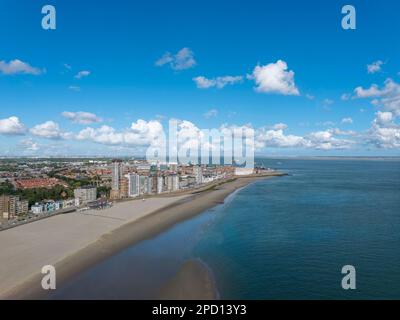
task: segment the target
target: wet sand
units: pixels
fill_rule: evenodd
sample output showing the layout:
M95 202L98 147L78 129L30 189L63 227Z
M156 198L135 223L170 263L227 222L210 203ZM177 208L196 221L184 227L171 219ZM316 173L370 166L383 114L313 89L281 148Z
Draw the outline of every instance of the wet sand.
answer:
M160 292L156 299L165 300L214 300L218 298L217 293L212 275L210 271L203 263L197 260L187 260L181 267L177 274L160 289Z
M49 264L55 265L57 273L57 285L59 286L71 277L131 245L153 237L168 228L179 222L194 216L222 202L230 194L256 180L267 178L256 176L242 177L203 189L194 193L172 197L160 197L143 200L128 201L115 205L113 208L99 211L89 211L84 214L80 213L73 213L57 216L8 230L0 232L0 242L2 246L0 253L0 298L11 299L35 299L46 298L46 291L42 289L40 283L43 276L40 272L42 266ZM185 279L189 273L195 278L194 273L204 279L202 268L191 266L188 272L183 272ZM199 286L196 296L206 299L210 297L210 290L204 290L204 285ZM181 286L174 286L170 283L171 288ZM173 295L169 289L169 296ZM194 288L196 282L192 282Z

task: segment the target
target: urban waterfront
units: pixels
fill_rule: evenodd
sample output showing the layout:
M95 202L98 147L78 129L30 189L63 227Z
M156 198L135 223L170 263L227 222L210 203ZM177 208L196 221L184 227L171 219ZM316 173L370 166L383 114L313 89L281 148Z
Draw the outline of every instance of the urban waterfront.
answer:
M400 295L400 255L398 249L400 242L400 161L395 159L387 160L378 159L316 160L282 159L258 159L263 165L289 172L290 176L257 181L227 198L224 203L174 227L152 239L144 241L121 252L74 277L49 297L53 299L68 298L148 298L157 294L157 288L174 275L185 260L193 258L200 259L211 269L221 298L244 299L397 299ZM343 290L341 286L341 267L348 264L353 265L357 272L357 290Z

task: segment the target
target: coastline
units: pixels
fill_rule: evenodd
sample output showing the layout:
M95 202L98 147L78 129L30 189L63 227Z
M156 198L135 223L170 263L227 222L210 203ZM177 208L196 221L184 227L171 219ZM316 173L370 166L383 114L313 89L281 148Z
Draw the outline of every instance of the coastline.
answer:
M113 207L115 212L126 215L135 208L133 204L139 206L148 203L158 201L158 206L150 206L147 212L125 221L121 221L109 230L98 235L96 239L75 251L66 254L55 262L43 261L42 266L46 264L53 264L57 272L57 286L61 285L71 277L122 250L127 247L144 240L149 239L176 224L192 217L223 202L226 197L235 191L255 181L282 174L277 173L261 176L252 176L240 177L209 186L199 191L178 196L152 198L145 201L136 200L124 202ZM28 275L18 283L8 283L6 290L0 284L0 299L46 299L47 293L41 288L40 283L43 276L38 268L36 273ZM183 274L202 274L202 279L208 281L203 269L190 263L190 271ZM210 300L210 290L200 290L197 296ZM93 214L97 220L101 218L104 210ZM26 253L29 248L20 249L20 254ZM108 221L117 217L108 216ZM25 261L26 265L31 261Z

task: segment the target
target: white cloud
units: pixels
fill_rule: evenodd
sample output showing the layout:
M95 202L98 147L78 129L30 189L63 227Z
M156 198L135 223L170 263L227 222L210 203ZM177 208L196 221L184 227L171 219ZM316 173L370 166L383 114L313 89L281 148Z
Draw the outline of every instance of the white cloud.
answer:
M115 129L106 125L104 125L99 128L88 127L82 130L76 135L76 139L81 140L91 140L98 143L109 145L118 145L124 143L123 135L122 133L118 133Z
M0 61L0 72L7 75L18 74L27 74L38 75L44 72L40 69L35 67L33 67L27 63L17 59L8 62L4 61Z
M90 140L97 143L108 145L140 146L153 145L158 145L163 138L164 140L164 134L162 124L156 120L145 121L145 120L140 119L130 125L131 127L122 131L118 131L111 127L106 125L104 125L99 128L94 128L88 127L82 130L76 135L76 139L81 140Z
M167 52L158 60L155 63L156 66L163 66L167 64L174 70L183 70L191 68L195 66L196 62L194 58L194 54L192 50L188 48L185 47L180 50L175 54L174 55L168 52Z
M384 83L383 87L379 88L376 84L371 85L370 88L366 89L358 87L354 90L355 94L355 98L367 98L372 99L371 102L374 106L381 108L383 110L377 112L369 130L364 134L364 139L367 144L371 144L379 148L391 149L400 147L400 126L395 121L400 115L400 85L391 79L389 77Z
M78 92L82 89L78 86L70 86L67 88L73 91Z
M26 130L25 126L22 124L18 117L14 116L4 119L0 119L0 134L9 135L20 135L25 134Z
M213 87L220 89L226 86L227 85L231 85L242 82L244 77L240 76L225 76L209 79L203 76L199 76L194 78L193 78L198 88L203 89L205 89Z
M350 99L351 98L351 94L345 93L341 95L341 100L346 101Z
M379 89L377 85L373 84L370 88L366 89L364 89L361 87L359 87L355 88L354 92L355 92L357 98L365 98L376 97L381 95L381 91Z
M246 145L253 145L257 150L261 150L265 148L300 148L324 150L343 149L348 149L356 143L352 140L341 138L341 136L358 136L354 131L345 131L338 129L330 129L322 131L312 132L305 136L301 136L290 134L286 134L287 125L283 123L278 123L271 127L262 127L254 130L251 125L245 125L241 126L233 125L223 125L218 129L222 132L237 130L249 133L252 131L254 135L254 140L247 138L245 142ZM98 128L87 127L79 132L75 137L78 140L86 140L106 145L120 147L160 147L167 139L161 123L156 120L147 121L139 119L138 121L132 123L131 127L121 131L105 125ZM192 122L185 120L177 120L177 140L180 150L191 150L199 148L201 143L205 143L202 147L216 148L211 141L204 142L203 139L205 133Z
M269 147L273 147L288 148L288 147L295 148L303 147L307 146L307 141L303 137L294 135L285 135L284 130L277 127L277 129L271 129L269 130L265 128L261 128L256 131L256 137L255 135L256 143L256 147L261 148Z
M376 117L372 123L371 127L368 131L366 137L367 142L374 145L379 148L386 148L391 149L396 148L400 148L400 126L395 123L393 114L390 112L377 112Z
M71 133L66 133L62 131L61 130L58 124L52 121L47 121L45 122L37 125L30 129L30 133L35 136L43 138L54 139L67 139L71 137Z
M91 73L90 71L84 70L83 71L79 71L75 76L76 79L81 79L81 78L89 76Z
M379 60L367 65L367 69L368 73L372 74L375 73L380 72L381 70L382 65L384 64L383 61Z
M351 124L353 123L353 119L350 117L345 117L347 118L343 118L341 121L342 124Z
M272 63L263 66L257 65L254 69L252 74L248 76L249 79L253 79L256 84L255 90L258 92L267 93L273 93L287 95L299 95L299 91L295 84L294 79L294 71L287 71L288 67L286 62L279 59L276 63Z
M316 97L310 94L306 94L306 98L309 100L314 100L315 98Z
M29 151L38 151L39 149L39 144L32 139L30 138L19 141L19 144L24 150Z
M375 98L370 102L377 106L381 106L386 111L392 112L396 117L400 115L400 84L396 83L396 82L389 78L384 82L384 86L380 89L375 83L369 89L363 89L362 87L358 87L354 90L356 98Z
M329 129L329 130L313 132L307 135L307 139L309 140L309 146L316 149L322 150L343 149L347 149L356 143L352 140L336 138L335 135L343 135L343 132L338 131L334 129Z
M74 112L64 111L63 113L62 111L62 116L70 120L75 123L82 124L88 124L101 122L102 120L101 118L94 114L89 112L82 112L84 111Z
M208 111L203 114L203 116L207 119L211 119L209 118L216 117L218 114L218 110L216 109L212 109Z
M260 149L269 147L282 148L305 148L322 150L345 149L349 148L356 143L352 140L344 139L336 137L346 135L352 136L356 134L352 131L342 131L338 129L330 129L322 131L312 132L305 136L304 137L295 135L286 135L284 131L288 126L281 126L278 124L275 129L269 130L262 128L256 130L256 147Z
M383 125L387 125L391 123L394 119L393 114L390 112L383 112L379 111L376 113L376 117L374 121L377 124L381 126Z
M288 126L286 124L282 123L279 123L275 124L272 128L275 130L284 130L288 128Z
M336 123L332 121L326 121L322 122L317 122L316 125L318 126L331 127L336 125Z
M322 103L324 107L328 107L334 103L335 102L331 99L327 98L328 99L324 99L322 102Z

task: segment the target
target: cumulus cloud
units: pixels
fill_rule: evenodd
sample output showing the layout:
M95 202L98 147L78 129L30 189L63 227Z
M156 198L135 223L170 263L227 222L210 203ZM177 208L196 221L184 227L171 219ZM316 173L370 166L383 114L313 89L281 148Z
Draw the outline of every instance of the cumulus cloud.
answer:
M23 124L19 119L19 118L15 116L11 116L11 117L3 119L0 119L0 134L9 135L21 135L25 134L26 130L26 128Z
M244 142L246 146L254 147L257 150L262 150L266 148L302 148L323 150L346 149L354 145L355 141L342 137L345 136L356 136L356 133L352 131L344 131L337 128L314 132L304 136L290 134L286 134L287 125L283 123L278 123L271 127L262 127L254 130L251 125L224 125L215 129L224 134L232 134L232 132L246 134ZM162 124L156 120L147 121L139 119L128 128L120 130L104 125L99 128L88 127L80 131L75 137L78 140L86 140L110 146L129 147L159 147L165 145L167 138L167 134L164 130ZM206 133L192 122L185 120L175 120L176 126L176 136L177 142L180 152L185 152L189 150L199 150L199 148L221 148L214 140L205 141ZM250 137L254 136L254 140Z
M364 137L366 142L380 148L386 148L391 149L400 147L400 126L395 122L398 117L400 117L400 85L388 77L381 88L375 84L366 89L359 87L355 88L355 98L369 98L374 106L381 108L382 110L377 112L369 130L367 132Z
M204 113L203 116L207 119L209 119L217 116L218 114L218 110L216 109L210 109L210 110Z
M196 83L197 87L198 88L203 89L207 89L213 87L220 89L226 86L227 85L231 85L242 82L244 77L240 76L226 76L218 77L210 79L203 76L199 76L192 79Z
M79 71L75 76L76 79L81 79L81 78L89 76L91 73L90 71L84 70L83 71Z
M381 95L381 92L376 84L373 84L370 88L366 89L362 88L363 87L358 87L354 89L355 94L357 98L365 98L376 97Z
M382 112L378 111L375 115L376 116L372 123L371 127L368 131L366 136L367 142L372 144L379 148L386 148L391 149L400 147L400 126L394 122L394 115L390 112Z
M367 72L370 74L376 73L381 71L382 70L382 66L384 63L383 61L379 60L367 65Z
M256 147L261 148L269 147L290 148L288 147L295 148L303 147L307 146L307 141L303 137L294 135L285 135L283 128L271 129L261 128L256 131Z
M53 121L46 121L45 123L39 124L35 126L30 129L30 133L35 136L42 138L53 139L67 139L72 137L73 136L69 133L63 132L60 128L58 124Z
M254 69L251 75L248 76L249 79L253 79L256 84L255 90L258 92L267 93L273 93L287 95L300 95L299 91L295 84L294 77L294 73L292 70L288 70L287 62L279 60L275 63L271 63L263 66L258 64Z
M121 131L118 131L110 126L104 125L99 128L88 127L82 130L76 135L76 139L81 140L90 140L97 143L108 145L142 146L151 145L156 145L164 138L164 134L162 124L157 120L153 120L147 121L140 119L130 125L131 127Z
M342 131L338 129L331 129L313 132L312 132L305 136L301 136L288 134L285 133L287 126L282 124L276 124L273 129L269 129L263 128L257 129L255 137L256 141L256 147L260 149L271 147L278 148L304 148L322 150L347 149L356 143L352 140L344 139L338 136L351 136L356 134L351 131Z
M345 117L347 118L343 118L341 121L342 124L351 124L353 123L353 119L350 117Z
M74 112L64 111L63 113L62 111L62 116L70 120L75 123L81 124L85 124L85 125L93 123L97 123L102 121L102 119L95 114L88 112L78 111L80 112Z
M384 126L390 124L391 124L394 119L393 114L390 112L383 112L379 111L375 114L376 116L375 120L374 118L374 123L380 126Z
M8 62L4 61L0 61L0 72L7 75L20 74L25 74L38 75L44 72L40 69L35 67L32 67L30 64L17 59Z
M29 151L37 151L41 148L39 148L39 144L32 139L30 138L22 140L19 142L19 146L23 148L24 150Z
M278 123L272 126L274 127L271 127L275 130L284 130L288 128L288 126L286 124L282 123Z
M375 84L371 85L370 88L365 89L361 87L354 88L355 98L369 98L374 100L370 101L376 106L380 106L386 111L392 112L396 117L400 115L400 84L396 83L396 82L389 78L384 83L384 87L380 88Z
M329 130L313 132L307 135L307 139L309 140L309 146L313 148L321 150L344 149L348 149L356 143L352 140L335 137L335 135L343 135L344 133L335 129L329 129Z
M162 57L155 62L156 67L157 66L161 66L168 65L174 70L183 70L191 68L195 66L196 62L194 58L194 54L192 50L188 48L185 47L180 50L175 54L171 54L170 52L166 52Z

